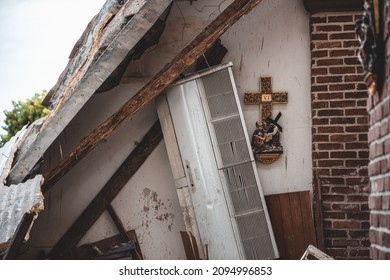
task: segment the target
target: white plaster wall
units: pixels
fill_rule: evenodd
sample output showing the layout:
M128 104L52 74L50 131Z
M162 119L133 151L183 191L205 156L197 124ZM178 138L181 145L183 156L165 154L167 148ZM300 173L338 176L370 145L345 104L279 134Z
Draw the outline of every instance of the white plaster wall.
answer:
M259 77L271 76L273 83L273 91L288 91L288 104L277 104L273 106L273 119L280 111L283 115L279 121L283 129L281 136L281 141L284 148L284 153L277 162L270 165L257 164L260 179L265 195L306 190L311 190L312 184L311 128L311 109L310 42L309 15L305 10L301 0L264 0L253 11L239 21L226 33L222 37L222 41L229 51L224 60L234 62L233 70L239 94L240 94L244 116L249 135L255 130L255 124L259 119L259 107L254 105L247 105L243 104L245 92L259 91Z
M270 165L257 164L260 179L265 195L307 190L311 190L312 186L311 128L310 61L310 42L309 15L305 10L301 0L264 0L248 14L243 17L220 38L229 51L223 62L233 61L233 69L249 135L251 136L255 128L255 124L259 119L259 106L245 105L243 101L245 92L259 91L259 81L261 76L271 76L273 80L273 91L288 91L288 104L278 104L273 106L273 117L282 111L282 117L279 122L284 129L280 139L284 148L284 153L277 162ZM191 5L187 2L180 2L173 5L166 29L158 46L149 51L143 58L129 67L127 75L131 76L135 72L146 73L152 77L189 42L216 16L233 1L219 0L197 0Z

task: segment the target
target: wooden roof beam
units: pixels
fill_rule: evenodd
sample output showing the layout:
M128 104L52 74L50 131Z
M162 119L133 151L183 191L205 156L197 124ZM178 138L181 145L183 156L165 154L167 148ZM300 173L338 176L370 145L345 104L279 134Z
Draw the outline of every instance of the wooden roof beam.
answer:
M231 26L242 16L250 11L262 1L260 0L236 0L230 5L218 16L189 44L177 55L149 82L134 96L127 102L122 107L87 136L83 138L74 151L61 161L58 166L46 174L44 174L45 181L44 186L44 191L48 190L83 158L100 143L110 136L122 123L150 102L172 83L182 73L191 65Z
M87 232L90 228L110 205L113 200L131 178L146 160L163 138L161 127L159 121L157 121L123 163L119 168L103 187L82 213L57 243L49 254L49 258L57 257L62 253L75 247Z
M31 141L25 141L18 151L18 155L7 179L8 184L18 184L23 181L33 168L41 159L43 155L52 143L65 128L90 98L101 86L124 59L127 55L145 35L171 4L173 0L148 0L135 13L127 23L122 27L121 23L127 18L126 9L133 10L132 1L126 2L123 9L125 9L120 15L111 20L112 30L105 30L101 36L104 44L109 43L101 55L92 55L99 50L91 49L92 54L88 53L90 65L85 70L85 67L71 77L69 82L65 76L65 86L58 86L59 95L63 95L57 103L55 108L40 127L38 135L30 135ZM104 26L104 22L110 20L105 18L115 11L109 10L102 14L103 22L99 22L97 27ZM106 1L111 5L116 5L117 1ZM80 67L78 65L67 68ZM65 73L71 70L65 69ZM118 25L121 27L118 31Z

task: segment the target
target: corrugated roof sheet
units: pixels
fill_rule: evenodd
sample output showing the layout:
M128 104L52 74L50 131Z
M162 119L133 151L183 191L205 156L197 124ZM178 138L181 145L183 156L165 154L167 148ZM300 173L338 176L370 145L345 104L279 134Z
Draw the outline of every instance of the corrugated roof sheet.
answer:
M19 139L23 138L23 135L28 131L24 128L20 131L6 143L5 144L4 146L0 148L0 186L2 186L6 184L6 179L11 168L12 163L15 153L17 149L17 145L16 144Z
M8 141L0 150L0 248L4 249L8 246L3 243L7 243L13 236L25 213L29 213L33 212L38 214L43 208L43 196L41 192L41 186L43 183L43 179L42 175L38 175L33 178L23 183L16 185L7 186L5 181L12 164L14 157L20 141L25 135L29 133L29 129L24 128Z
M32 213L30 212L38 213L43 210L43 196L40 189L43 182L43 178L42 175L38 175L33 179L25 181L27 182L16 185L6 186L2 185L0 188L0 229L1 227L0 236L0 243L6 242L13 237L14 234L25 213Z

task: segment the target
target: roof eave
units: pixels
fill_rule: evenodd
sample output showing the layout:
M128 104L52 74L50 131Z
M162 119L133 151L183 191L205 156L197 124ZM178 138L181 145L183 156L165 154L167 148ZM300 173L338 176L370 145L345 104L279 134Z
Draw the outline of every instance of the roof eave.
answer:
M60 134L96 91L100 87L134 47L171 4L172 0L161 0L157 1L153 0L145 1L134 0L126 2L125 6L129 7L134 2L145 2L141 8L135 13L131 15L131 19L116 33L111 30L106 30L104 34L108 34L104 40L111 42L101 55L88 68L88 70L78 74L76 83L71 84L74 80L66 82L67 86L58 87L58 82L55 89L61 92L61 96L54 109L43 124L35 140L27 145L22 144L19 151L19 155L10 172L8 178L8 182L12 184L17 184L23 181L29 173L39 161L45 152ZM123 23L123 18L118 18L116 17L111 19L110 24L116 30L118 25L112 22L116 20ZM125 12L119 13L122 17L130 16ZM107 36L113 32L114 37L109 39ZM66 75L62 75L62 79L66 79ZM108 2L118 2L116 1L107 1L106 6ZM66 71L71 66L67 66Z

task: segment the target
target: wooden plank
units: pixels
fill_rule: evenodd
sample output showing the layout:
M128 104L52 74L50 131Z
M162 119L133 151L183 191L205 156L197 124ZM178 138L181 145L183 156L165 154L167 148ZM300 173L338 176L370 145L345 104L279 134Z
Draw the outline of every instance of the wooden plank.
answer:
M305 251L307 247L306 243L305 245L304 233L303 228L304 230L304 223L301 208L300 197L300 193L298 192L288 193L291 207L292 225L293 223L294 240L295 252L294 259L300 259L300 258Z
M191 232L196 240L198 247L197 249L201 258L205 258L205 255L202 244L198 226L196 220L194 208L192 202L184 168L178 144L170 110L165 93L164 95L159 96L156 100L157 110L162 128L164 139L173 176L175 183L180 205L183 213L186 230L187 232Z
M112 32L116 36L108 38L110 32L106 30L101 39L103 44L109 43L102 54L99 54L98 58L86 70L79 74L77 79L65 87L66 91L62 93L62 98L40 128L39 133L33 142L28 145L22 145L17 159L8 176L8 182L11 184L17 184L23 181L23 180L39 161L45 152L53 142L90 98L147 32L164 12L171 3L171 0L146 1L136 14L130 15L130 11L123 10L123 18L127 18L128 22L123 27L119 21L120 31ZM113 30L117 30L118 26L118 22L114 22ZM128 3L124 9L133 4ZM117 5L117 1L110 1ZM116 21L116 17L111 21Z
M98 247L102 253L106 253L118 244L121 243L126 242L126 240L124 240L122 235L120 234L100 240L96 242L93 242L92 244ZM74 249L77 250L77 248Z
M183 165L181 156L177 142L174 127L170 110L166 98L165 94L156 99L156 102L158 110L158 114L162 128L163 133L164 137L164 141L166 146L168 155L174 180L186 177L185 172Z
M107 207L107 210L114 223L117 228L119 232L122 236L124 240L129 241L131 241L130 240L129 236L128 236L124 226L119 217L114 209L110 203Z
M131 231L127 231L127 235L129 236L130 240L134 241L136 246L135 255L134 254L133 259L138 260L143 260L143 257L139 242L136 234L135 230L129 230Z
M316 238L315 235L314 222L312 210L312 203L311 196L309 191L305 191L307 192L301 192L299 193L300 197L300 205L302 214L303 226L303 230L304 236L305 246L312 245L317 246Z
M324 218L323 220L322 200L321 185L321 181L319 177L314 174L315 180L314 179L313 190L313 200L314 216L315 230L316 234L317 246L320 250L324 251L325 249L324 228L323 227Z
M11 260L16 259L17 256L20 248L25 239L26 236L34 220L36 214L34 213L25 213L18 227L15 232L15 235L12 240L3 258L5 260Z
M56 182L101 142L111 135L123 122L149 103L174 81L183 72L191 65L232 25L243 15L248 12L258 4L262 0L236 0L230 5L213 21L188 45L177 55L148 83L134 96L127 102L114 114L100 125L92 132L88 136L84 137L74 151L60 162L58 166L48 173L44 175L46 188L49 189Z
M296 255L295 250L295 239L292 220L291 209L290 201L289 196L285 194L280 196L280 210L282 214L282 219L284 231L285 240L287 256L288 259L294 259Z
M200 259L198 249L198 245L197 245L195 237L193 236L191 232L183 231L180 232L184 248L187 259L188 260L198 260Z
M272 195L268 196L265 196L267 206L270 217L271 222L275 237L279 253L279 258L282 259L287 259L287 251L285 241L284 229L282 219L282 213L280 210L280 202L279 195Z
M141 166L156 147L162 139L162 132L159 122L157 121L132 152L115 173L108 181L83 212L72 225L53 248L48 257L55 257L65 251L75 247L90 228L107 208L120 191Z
M101 240L88 244L81 245L80 247L75 248L67 255L62 256L62 259L90 259L94 257L99 253L106 253L111 250L116 246L121 243L128 242L124 240L122 235L119 234L114 236ZM132 237L131 240L135 242L136 248L135 252L132 256L134 260L142 260L142 255L140 255L140 251L138 241L134 230L126 231L126 235Z
M271 220L281 259L300 259L306 248L310 245L315 245L314 221L311 211L312 202L311 202L310 191L302 191L304 192L299 192L279 194L268 196L266 198Z

